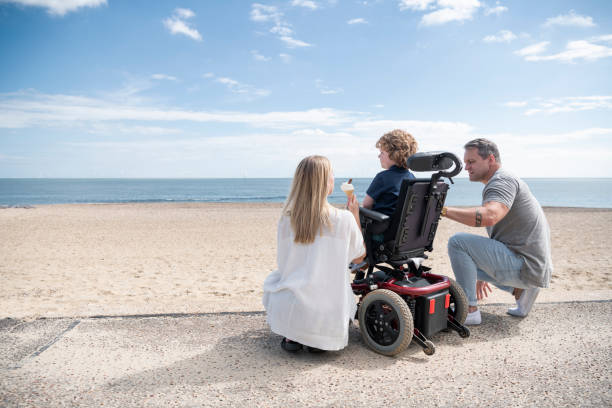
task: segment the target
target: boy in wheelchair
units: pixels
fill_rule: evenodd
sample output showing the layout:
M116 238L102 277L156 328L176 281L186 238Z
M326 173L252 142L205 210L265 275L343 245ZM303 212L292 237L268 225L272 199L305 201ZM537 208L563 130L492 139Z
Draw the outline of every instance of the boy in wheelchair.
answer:
M386 215L391 216L395 210L403 181L415 178L408 168L407 159L417 151L419 145L411 134L398 128L385 134L375 143L380 152L378 156L381 166L384 170L376 175L367 190L362 204L363 208L373 210ZM365 261L351 268L352 271L368 267ZM382 242L383 234L375 234L372 239L378 242ZM363 229L365 220L360 215L361 223Z
M383 135L377 142L376 146L380 151L379 158L381 166L384 170L376 175L366 192L366 195L363 202L363 207L369 209L388 215L390 215L394 212L400 191L401 184L404 179L414 179L414 175L409 170L407 166L407 159L417 151L418 145L415 139L408 133L402 130L397 129Z
M430 268L420 264L427 256L424 251L433 251L432 246L441 212L449 186L442 178L450 179L462 170L461 162L454 154L442 152L415 153L406 160L406 170L436 172L429 178L416 179L412 176L401 180L394 210L387 214L365 208L360 208L360 216L367 256L365 269L360 265L354 266L352 270L358 270L352 285L353 293L361 297L358 310L359 327L365 342L377 352L387 355L396 354L407 348L413 338L428 355L433 354L436 348L428 338L443 330L453 329L463 337L469 336L469 331L463 324L467 314L467 299L463 290L455 281L445 276L429 273ZM453 171L445 171L454 165Z

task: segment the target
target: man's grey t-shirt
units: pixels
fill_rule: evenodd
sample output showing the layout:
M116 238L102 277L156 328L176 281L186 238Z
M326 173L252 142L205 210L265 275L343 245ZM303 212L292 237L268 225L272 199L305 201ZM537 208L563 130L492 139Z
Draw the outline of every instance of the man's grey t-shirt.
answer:
M509 210L506 216L495 225L487 228L489 237L503 243L511 250L524 259L524 263L521 272L521 280L528 284L540 287L548 287L553 269L551 256L550 229L542 208L531 192L526 183L517 177L500 168L490 179L483 190L483 203L494 201L505 205Z

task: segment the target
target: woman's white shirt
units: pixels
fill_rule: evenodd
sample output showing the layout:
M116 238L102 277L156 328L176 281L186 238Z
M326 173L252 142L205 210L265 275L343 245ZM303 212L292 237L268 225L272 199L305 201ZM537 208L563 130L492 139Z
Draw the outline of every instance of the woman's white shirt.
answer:
M330 208L330 228L324 228L311 244L298 244L294 242L294 233L288 216L283 216L279 222L277 238L277 262L278 268L265 279L263 303L267 312L267 320L273 332L305 345L326 350L340 350L348 345L348 324L355 314L356 302L350 286L350 275L347 268L350 261L361 256L365 253L361 231L350 211Z

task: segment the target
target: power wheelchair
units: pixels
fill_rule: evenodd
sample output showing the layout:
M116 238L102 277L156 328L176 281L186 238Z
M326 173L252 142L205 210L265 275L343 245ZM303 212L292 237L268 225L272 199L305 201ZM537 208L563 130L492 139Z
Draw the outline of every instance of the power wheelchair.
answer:
M438 224L449 186L443 179L447 178L453 184L452 178L462 170L462 164L455 154L445 152L421 152L408 158L408 168L415 172L434 172L430 178L407 179L402 182L397 207L391 216L360 207L360 217L367 253L365 263L350 266L356 275L351 285L354 294L360 297L357 313L361 334L366 344L375 351L384 355L395 355L406 349L413 340L422 347L425 354L432 355L435 351L435 344L428 338L441 331L455 330L463 338L469 337L470 332L464 325L468 310L468 300L463 290L452 278L432 273L430 268L423 265L423 260L427 258L426 251L431 252Z

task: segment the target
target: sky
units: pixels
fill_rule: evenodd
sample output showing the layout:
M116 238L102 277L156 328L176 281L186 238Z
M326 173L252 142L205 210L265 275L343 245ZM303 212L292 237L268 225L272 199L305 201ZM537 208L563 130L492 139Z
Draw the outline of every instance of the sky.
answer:
M420 151L451 151L463 158L463 144L480 136L498 143L503 166L521 177L612 177L612 1L516 0L295 0L281 1L15 0L0 0L0 177L139 178L291 177L298 162L307 155L322 154L330 159L337 177L372 177L381 170L375 143L385 132L398 128L410 132L418 142Z

